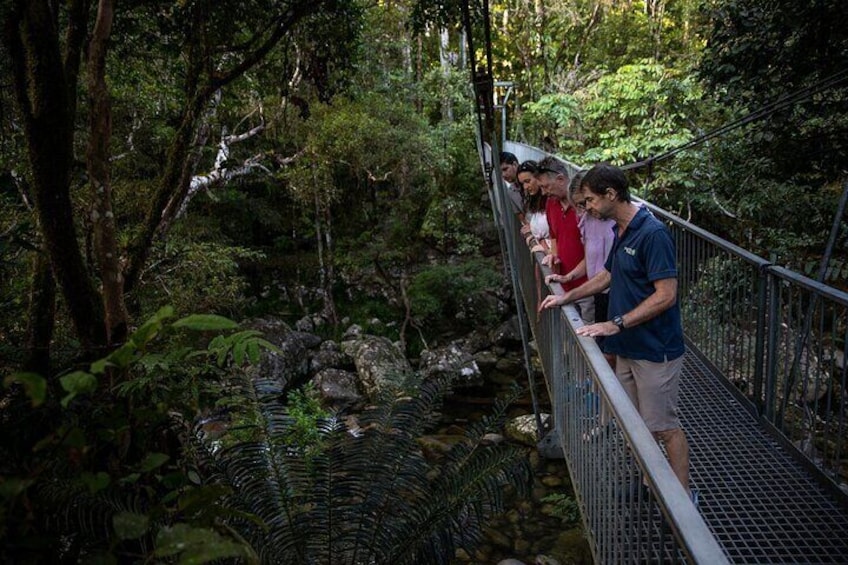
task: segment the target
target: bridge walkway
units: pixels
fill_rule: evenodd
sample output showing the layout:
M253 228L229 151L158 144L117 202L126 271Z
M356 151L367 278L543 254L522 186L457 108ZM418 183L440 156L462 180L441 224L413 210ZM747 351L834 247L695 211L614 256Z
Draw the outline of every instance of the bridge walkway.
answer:
M681 387L680 410L683 425L689 439L691 484L700 492L699 511L731 561L739 563L848 563L848 511L832 491L828 489L775 438L748 409L746 402L729 390L723 377L715 375L705 363L690 351L685 360Z

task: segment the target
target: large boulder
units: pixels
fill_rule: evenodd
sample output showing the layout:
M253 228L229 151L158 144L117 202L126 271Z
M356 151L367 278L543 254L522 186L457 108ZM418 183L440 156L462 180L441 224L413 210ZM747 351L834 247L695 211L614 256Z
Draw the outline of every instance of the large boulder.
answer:
M513 316L493 329L489 337L490 341L494 344L509 349L513 349L521 345L521 336L519 324L519 320L517 316Z
M365 334L354 334L351 339L347 339L341 343L341 351L352 358L359 378L359 384L369 401L374 401L381 396L384 391L403 389L413 374L412 367L401 350L385 337L374 336Z
M259 394L281 394L304 383L308 379L310 351L318 346L322 340L318 335L294 330L281 320L272 318L261 318L244 322L243 327L261 332L265 339L279 348L280 352L264 350L260 364L252 369L253 378Z
M333 368L326 368L319 371L312 380L321 397L324 404L328 404L338 411L347 408L359 409L365 400L357 388L357 375L349 371Z
M353 359L342 351L338 343L331 340L327 340L320 344L319 349L312 354L310 361L309 374L316 375L323 370L331 368L351 371L355 370Z
M461 387L478 386L483 384L482 374L473 356L469 352L464 351L457 342L432 350L423 350L420 356L419 372L424 380L446 377L450 377L454 387Z

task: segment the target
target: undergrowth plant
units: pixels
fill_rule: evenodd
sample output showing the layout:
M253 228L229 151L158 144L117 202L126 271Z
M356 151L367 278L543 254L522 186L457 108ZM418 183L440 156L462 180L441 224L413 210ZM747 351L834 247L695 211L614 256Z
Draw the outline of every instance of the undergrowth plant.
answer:
M237 323L216 315L193 315L175 320L172 307L164 307L136 330L127 342L103 358L52 379L33 373L17 373L5 377L1 415L4 428L17 430L17 434L6 434L0 445L0 541L0 561L20 563L65 562L128 563L190 556L194 564L232 556L256 562L251 548L210 517L223 512L201 487L200 473L191 466L187 439L193 419L225 397L238 398L244 380L237 378L246 362L257 363L261 351L278 349L252 330L239 331Z
M111 354L51 380L28 372L7 376L0 412L5 429L19 430L18 434L4 434L0 449L0 561L12 563L287 563L380 564L450 563L458 548L474 551L488 517L502 510L507 493L526 493L531 477L525 450L507 444L489 445L483 439L488 432L501 430L509 404L520 392L498 400L492 414L468 428L467 435L437 465L426 460L418 440L431 426L450 381L442 379L389 393L354 420L324 410L309 387L285 395L261 393L258 384L264 376L244 369L258 361L262 351L281 352L256 332L240 330L234 322L215 315L195 315L175 320L172 308L163 308ZM198 416L224 414L219 420ZM218 427L213 435L206 427L211 423Z

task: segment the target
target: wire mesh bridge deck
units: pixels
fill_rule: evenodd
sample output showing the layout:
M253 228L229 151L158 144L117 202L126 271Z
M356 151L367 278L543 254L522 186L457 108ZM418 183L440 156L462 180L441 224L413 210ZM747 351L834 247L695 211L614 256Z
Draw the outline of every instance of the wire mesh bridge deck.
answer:
M495 170L493 207L517 296L528 358L532 348L539 357L552 407L550 431L539 445L560 449L568 465L595 560L600 563L848 563L848 453L848 421L846 417L846 368L842 353L848 349L848 295L777 266L645 202L653 214L668 224L678 251L678 290L687 342L679 404L682 423L689 439L691 486L701 494L697 509L673 474L661 450L635 410L594 341L573 332L582 322L573 306L536 313L538 302L550 292L562 292L558 285L539 284L548 270L540 265L541 254L530 254L505 197L503 182ZM547 155L535 148L509 142L505 146L522 161Z
M833 492L826 488L764 428L745 406L696 355L689 353L686 357L682 379L680 405L682 422L689 438L691 484L700 491L700 513L731 561L741 563L848 563L848 512Z

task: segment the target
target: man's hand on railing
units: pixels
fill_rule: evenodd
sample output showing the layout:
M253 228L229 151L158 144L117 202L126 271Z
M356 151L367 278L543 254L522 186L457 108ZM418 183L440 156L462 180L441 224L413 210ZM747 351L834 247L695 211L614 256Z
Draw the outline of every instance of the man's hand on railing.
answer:
M580 327L575 330L576 335L591 337L609 336L617 334L621 331L621 328L611 321L606 321Z
M551 294L546 297L540 303L538 307L539 312L547 308L555 308L561 306L569 301L567 298L570 293L566 293L562 295L555 295Z
M563 275L554 274L550 274L545 277L545 282L548 284L553 283L551 282L567 283L574 279L574 276L570 273Z
M557 264L561 263L560 262L559 258L552 254L548 254L541 261L542 265L552 268Z

